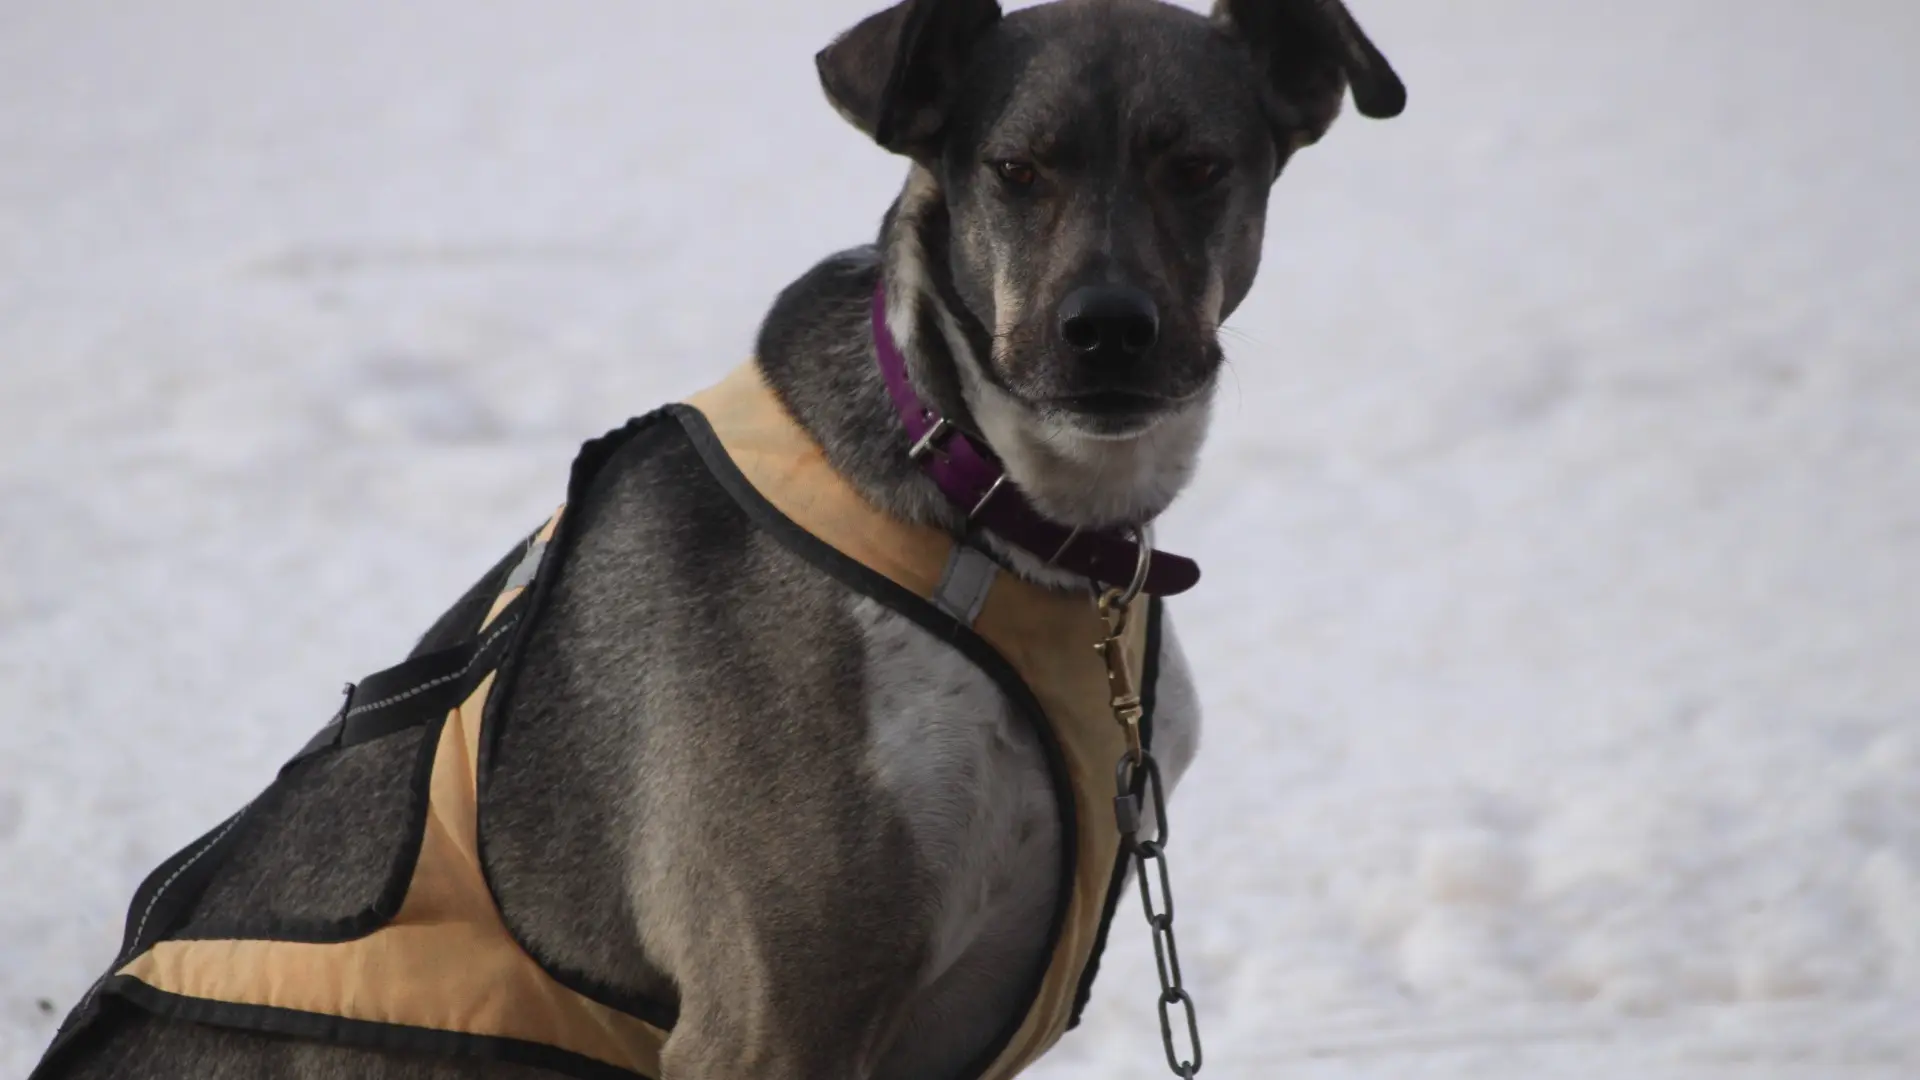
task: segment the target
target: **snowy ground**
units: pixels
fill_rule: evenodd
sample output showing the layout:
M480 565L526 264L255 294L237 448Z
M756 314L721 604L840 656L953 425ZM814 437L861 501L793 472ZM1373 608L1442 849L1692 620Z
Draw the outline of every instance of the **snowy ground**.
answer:
M1402 121L1346 121L1280 185L1263 280L1237 323L1232 380L1207 469L1162 535L1207 566L1208 583L1178 606L1210 711L1209 744L1178 805L1175 854L1187 964L1207 1028L1210 1078L1880 1078L1920 1076L1920 253L1920 9L1890 0L1354 1L1413 91ZM146 869L249 797L326 714L342 681L389 662L445 603L556 502L575 443L707 380L742 356L771 293L819 255L869 236L901 169L842 125L813 89L811 52L877 0L346 2L11 0L0 8L0 1075L21 1075L114 944L126 896ZM1130 914L1089 1022L1037 1074L1052 1079L1159 1076L1149 954Z

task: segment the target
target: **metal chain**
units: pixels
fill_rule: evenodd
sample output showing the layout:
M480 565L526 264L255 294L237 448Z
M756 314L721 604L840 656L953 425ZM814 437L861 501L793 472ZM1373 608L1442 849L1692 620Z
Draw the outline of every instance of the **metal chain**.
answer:
M1106 661L1113 713L1127 736L1127 748L1116 765L1114 809L1123 851L1131 857L1153 943L1161 990L1157 1005L1167 1064L1176 1076L1189 1080L1201 1070L1202 1052L1194 1001L1183 985L1174 927L1174 902L1165 850L1168 834L1166 803L1158 761L1142 743L1140 725L1144 710L1127 660L1124 642L1131 597L1116 589L1102 595L1097 604L1108 634L1096 648ZM1183 1057L1177 1044L1172 1010L1177 1004L1184 1020L1192 1058ZM1140 839L1144 808L1152 806L1154 831L1152 839Z

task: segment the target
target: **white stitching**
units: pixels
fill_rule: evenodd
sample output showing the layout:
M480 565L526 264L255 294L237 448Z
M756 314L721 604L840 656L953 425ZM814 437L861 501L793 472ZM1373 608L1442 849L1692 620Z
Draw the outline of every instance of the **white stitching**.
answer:
M150 899L135 930L132 941L137 944L143 935L145 927L157 903L185 871L191 867L236 826L250 806L250 802L234 815L200 848L173 872L161 885ZM461 671L436 679L398 695L349 711L348 716L383 707L414 696L437 685L462 677L480 660L488 646L517 622L518 616L505 621L492 632Z
M154 893L144 911L131 939L133 944L138 945L144 933L144 929L154 908L174 882L232 830L240 821L252 803L248 803L237 813L197 851L172 873Z
M235 827L250 807L251 801L231 817L212 837L173 872L157 889L144 910L131 940L136 945L140 942L152 912L170 887ZM350 710L345 718L391 705L448 682L464 677L480 660L489 646L518 622L517 615L495 628L476 650L475 654L461 670L417 686L400 694ZM94 996L91 991L81 1003L82 1007Z
M411 698L439 686L465 677L482 658L486 650L502 634L506 632L516 624L519 616L517 615L500 624L477 648L474 655L460 670L437 678L413 687L408 690L381 700L352 708L341 717L342 721L363 713L380 709Z
M251 805L250 801L227 820L225 824L167 878L154 893L142 913L131 940L138 947L153 911L172 885L238 825ZM518 622L517 615L495 628L476 650L475 654L460 671L435 679L383 700L349 710L341 719L388 706L410 698L444 683L464 677L482 657L489 646ZM104 978L94 984L76 1007L76 1012L84 1009L97 995L104 982Z
M227 820L225 824L201 847L172 873L157 889L146 906L130 940L131 945L138 947L152 912L170 887L190 868L223 839L241 820L253 803L249 802ZM113 972L111 971L93 984L75 1008L74 1015L78 1015L90 1005ZM115 966L116 970L139 952L117 959Z

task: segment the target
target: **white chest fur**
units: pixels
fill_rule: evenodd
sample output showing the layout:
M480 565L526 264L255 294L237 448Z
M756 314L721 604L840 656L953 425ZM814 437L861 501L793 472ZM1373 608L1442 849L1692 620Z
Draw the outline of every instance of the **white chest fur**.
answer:
M878 1080L949 1074L974 1056L1009 1021L1042 954L1059 886L1060 843L1055 796L1039 740L990 679L955 649L895 613L864 597L851 602L865 639L870 764L876 780L897 804L909 824L933 900L933 941L906 1025L878 1073ZM1193 683L1168 621L1163 619L1162 647L1155 693L1154 745L1170 790L1189 766L1197 746L1199 714Z

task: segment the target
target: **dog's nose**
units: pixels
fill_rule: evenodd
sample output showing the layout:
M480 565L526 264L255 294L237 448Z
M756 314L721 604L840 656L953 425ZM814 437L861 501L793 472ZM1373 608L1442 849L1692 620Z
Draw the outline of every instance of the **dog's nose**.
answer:
M1069 347L1083 354L1136 354L1154 346L1158 333L1158 312L1152 297L1138 289L1112 285L1095 285L1077 288L1067 295L1059 310L1059 334Z

